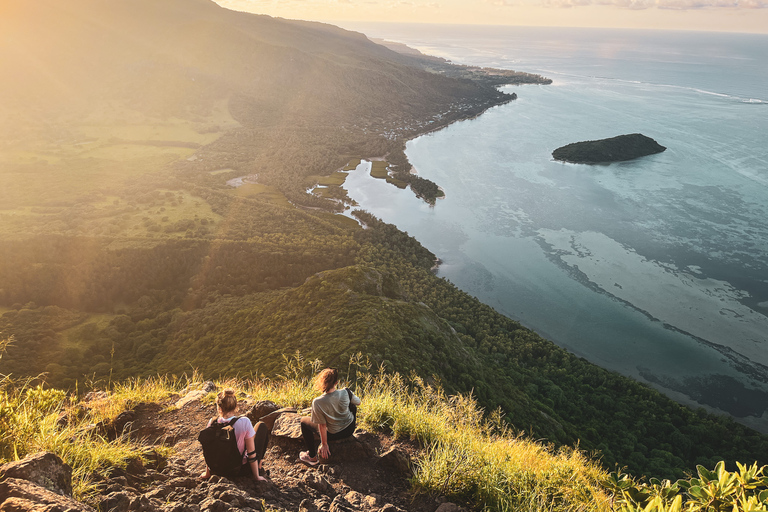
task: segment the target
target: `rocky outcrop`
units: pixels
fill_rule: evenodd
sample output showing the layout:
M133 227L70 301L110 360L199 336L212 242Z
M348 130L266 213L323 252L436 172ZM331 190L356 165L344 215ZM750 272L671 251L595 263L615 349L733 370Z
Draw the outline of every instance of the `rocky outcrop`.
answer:
M653 139L638 133L604 139L573 143L559 148L552 152L552 156L556 160L574 163L584 163L589 164L606 163L629 160L665 151L666 147L660 145Z
M299 425L301 417L294 409L284 408L265 400L255 401L246 396L240 405L239 414L274 422L274 428L264 462L268 480L260 483L249 477L229 479L217 476L204 480L199 476L205 467L196 435L215 412L213 405L200 402L193 406L191 401L181 409L173 407L179 396L174 394L164 403L143 403L105 423L101 429L111 428L127 437L174 448L174 457L167 459L163 450L151 450L129 461L125 467L111 467L91 476L94 487L86 505L72 498L72 470L56 455L49 453L36 454L0 468L0 512L155 512L250 512L263 510L317 512L434 512L438 507L447 512L456 509L431 497L412 494L408 478L412 475L411 458L416 456L417 448L407 442L400 443L385 436L358 429L352 437L330 443L331 457L312 468L298 461L298 453L304 449Z
M72 469L53 453L37 453L23 459L0 466L0 511L5 512L39 511L54 512L58 511L77 512L93 512L93 508L72 499Z

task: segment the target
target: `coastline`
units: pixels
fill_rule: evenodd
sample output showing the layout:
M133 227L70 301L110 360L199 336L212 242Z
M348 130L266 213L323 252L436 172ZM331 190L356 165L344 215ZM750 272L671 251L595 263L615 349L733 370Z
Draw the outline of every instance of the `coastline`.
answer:
M692 390L694 380L700 376L715 375L723 375L734 378L746 386L746 391L752 390L752 386L747 379L751 374L759 381L766 382L759 377L765 378L768 362L765 358L766 337L760 334L766 319L757 313L765 313L767 301L760 294L755 294L755 302L762 300L757 307L762 309L754 313L750 312L748 301L742 294L742 290L751 290L736 283L732 287L727 284L728 279L713 277L719 274L708 269L688 272L685 265L678 268L671 264L663 265L664 258L652 253L656 260L640 258L638 254L643 254L640 246L635 246L618 236L618 243L629 243L626 247L627 251L621 251L607 240L589 238L588 234L592 232L601 233L600 224L585 232L579 227L578 220L594 221L592 212L604 207L608 210L613 206L606 201L585 207L585 219L564 218L564 225L571 231L577 234L577 239L594 251L586 256L570 246L563 234L557 235L558 223L553 223L547 241L561 252L556 255L561 267L572 274L579 270L584 274L582 281L575 281L580 285L573 288L584 286L633 311L625 317L620 313L615 317L605 317L605 323L616 324L624 322L616 332L622 334L629 330L628 326L639 326L637 331L643 334L633 334L621 339L638 347L645 347L640 338L645 335L648 340L657 340L657 344L668 343L669 350L664 347L657 353L672 356L666 361L679 362L688 373L682 372L676 377L680 385L685 385ZM591 174L571 178L572 173L567 175L558 169L550 169L552 173L545 176L562 185L563 189L579 180L578 186L592 193L594 187L599 187L596 193L603 193L598 199L609 198L611 193L618 194L629 193L627 183L637 186L646 185L650 178L643 180L637 168L640 164L634 163L626 165L607 168L598 168ZM383 219L394 224L426 244L434 253L447 259L447 263L442 267L441 274L448 277L462 264L456 257L457 253L451 254L452 244L461 243L448 240L440 240L438 236L416 229L418 222L431 227L431 220L425 219L415 222L408 222L405 218L410 211L412 202L393 202L389 199L391 204L396 205L393 209L400 213L392 217L385 215L386 209L380 210ZM432 152L419 149L409 150L409 154L422 168L425 173L436 180L445 180L449 188L458 190L463 197L467 192L458 185L464 181L448 179L453 171L459 173L471 159L462 160L461 168L453 169L445 164L454 156L454 152L446 152L447 148L441 146L433 148ZM723 409L716 409L704 402L695 400L687 391L681 392L671 388L662 381L651 382L644 376L632 378L641 382L646 382L682 403L689 405L701 405L712 411L732 415ZM494 218L508 223L498 225L499 232L503 229L517 226L524 214L515 215L515 203L510 200L503 211L492 213L497 214ZM484 302L498 311L506 310L508 317L518 319L523 311L529 314L531 309L510 301L513 306L499 308L500 300L489 292ZM583 346L576 343L576 351L572 346L567 349L571 352L580 352L581 356L594 361L595 348L603 341L597 341L584 344L584 350L579 349ZM541 325L543 314L535 313L530 322L520 322L525 326L542 334L546 339L557 340L563 333L558 331L552 335L545 335L539 327L532 327L534 318ZM652 163L663 170L673 162L681 159L682 149L677 155L668 153L662 157L655 158ZM737 421L765 431L764 418L738 416ZM458 222L456 218L450 218L437 214L429 214L429 218L434 217L436 224L450 230L455 226L450 221ZM457 129L458 137L447 136L450 145L464 144L471 129ZM653 368L662 379L667 375L675 375L668 372L672 363L662 364L657 368L646 362L643 367ZM470 289L477 291L486 282L483 275L478 271L475 282L468 288L461 287L470 294ZM666 173L662 177L662 184L671 187L680 179L677 174ZM717 215L722 209L717 205L700 205L696 203L706 214ZM537 169L543 169L546 164L540 165L540 157L537 151L535 158L539 159L527 174L521 175L521 179L528 179ZM681 304L673 305L668 294L674 293L677 288L683 289ZM423 130L407 139L414 140L421 136L440 130L449 124ZM649 94L646 87L637 86L635 90L627 92L640 96ZM679 360L675 357L685 350L690 350L691 357ZM701 369L697 370L684 361L702 361ZM670 227L669 237L682 236L676 231L678 224ZM531 289L538 290L541 283L523 279L523 283L531 282ZM645 319L635 320L638 313L642 314L653 325L646 328ZM464 115L461 120L474 118L487 111L489 107L475 115ZM589 102L581 102L592 106L597 93L587 97ZM464 154L471 154L474 146L470 141ZM608 360L613 356L605 355L606 364L596 362L603 367L610 367ZM732 334L738 334L739 340L732 344L729 340ZM736 390L732 396L737 400L745 396ZM536 186L552 185L541 180L533 182ZM435 166L422 160L432 155ZM653 289L653 283L661 283L665 289ZM618 255L624 257L619 261L614 261L608 257ZM415 208L412 213L425 212L427 208ZM419 170L412 166L410 174L419 175ZM529 115L532 102L528 101L525 111ZM564 94L557 95L547 94L547 99L554 97L558 99ZM636 359L632 359L625 365L634 367ZM630 127L619 132L629 133L636 128ZM550 140L548 148L558 147L562 142L553 145ZM755 363L751 371L747 371L749 362ZM558 163L562 166L575 166L579 164ZM735 324L736 332L732 332L728 325ZM558 137L569 140L563 133L558 133ZM498 196L503 192L504 188L497 188ZM640 287L632 287L635 281L639 281ZM606 299L595 299L594 304L598 301L610 302ZM601 311L615 311L605 306ZM494 174L497 179L501 177L501 171ZM693 310L694 315L686 316L689 310ZM764 389L762 385L754 384L755 388ZM658 201L665 201L668 197L662 196ZM730 234L725 228L720 228L723 233ZM658 331L665 331L675 333L668 335ZM606 271L606 265L615 264ZM535 88L544 93L545 88ZM540 107L533 112L543 112ZM638 126L637 131L643 131L643 127ZM683 381L691 375L690 382ZM639 351L628 346L627 350ZM564 125L565 129L559 131L566 132L568 127ZM463 224L455 230L461 231ZM551 282L556 283L556 279L552 277ZM701 347L701 353L694 351ZM713 397L710 403L717 403ZM612 232L608 231L605 235L610 236ZM520 130L509 132L517 134ZM546 155L552 154L550 148ZM753 200L754 193L748 197ZM490 136L484 132L481 136ZM637 225L638 230L644 226ZM684 337L692 343L685 342ZM536 97L530 94L535 102ZM371 203L372 209L377 206ZM585 227L591 224L580 224ZM577 291L571 294L576 297ZM606 329L606 337L610 335ZM653 188L649 193L656 192ZM586 217L587 213L593 217ZM605 136L601 133L597 136Z

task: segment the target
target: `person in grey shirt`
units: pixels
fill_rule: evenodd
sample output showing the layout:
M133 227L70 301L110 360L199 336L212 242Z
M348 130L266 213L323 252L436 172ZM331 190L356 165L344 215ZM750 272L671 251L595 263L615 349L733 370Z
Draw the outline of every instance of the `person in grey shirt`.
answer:
M326 368L315 377L315 388L323 394L313 400L311 410L311 417L304 417L301 421L301 430L307 451L302 451L299 456L301 461L313 466L319 463L318 455L325 460L331 457L328 441L342 439L352 435L356 427L356 414L357 408L361 403L361 399L348 389L336 390L339 378L337 369ZM319 432L320 438L319 448L314 435Z

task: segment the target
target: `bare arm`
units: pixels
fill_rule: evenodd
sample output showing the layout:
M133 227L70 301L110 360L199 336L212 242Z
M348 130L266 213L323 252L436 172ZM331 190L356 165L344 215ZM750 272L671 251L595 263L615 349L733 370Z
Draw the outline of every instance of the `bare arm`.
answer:
M323 423L324 424L318 424L318 428L321 440L321 443L318 449L318 453L320 457L326 459L330 458L331 453L328 446L327 433L327 425Z

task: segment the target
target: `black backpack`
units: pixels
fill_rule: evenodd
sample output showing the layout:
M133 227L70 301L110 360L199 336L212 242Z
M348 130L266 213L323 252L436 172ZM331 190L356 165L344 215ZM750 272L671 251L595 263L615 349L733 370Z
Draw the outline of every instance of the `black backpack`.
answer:
M241 417L235 417L227 423L219 423L215 418L211 424L200 432L198 439L202 446L204 458L212 474L229 477L238 475L243 463L243 455L238 449L234 426Z
M352 403L353 392L349 387L345 388L348 394L349 400L349 408L352 413L355 417L356 419L357 410L357 406Z

